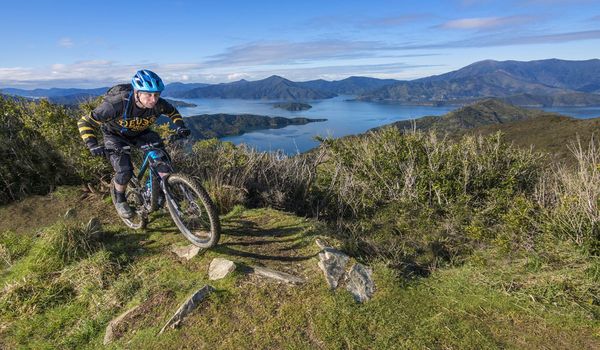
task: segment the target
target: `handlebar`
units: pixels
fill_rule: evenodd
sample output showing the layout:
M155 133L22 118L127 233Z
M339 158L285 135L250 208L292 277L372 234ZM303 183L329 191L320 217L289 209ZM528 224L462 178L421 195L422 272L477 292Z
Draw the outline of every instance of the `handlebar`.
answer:
M170 144L179 140L187 138L178 134L174 134L169 136L166 138L161 138L161 140L153 143L149 143L139 146L140 149L145 152L149 150L155 149L164 144ZM128 144L119 149L107 148L106 151L107 155L112 152L119 153L125 153L130 152L132 146L138 147L126 140L123 140Z

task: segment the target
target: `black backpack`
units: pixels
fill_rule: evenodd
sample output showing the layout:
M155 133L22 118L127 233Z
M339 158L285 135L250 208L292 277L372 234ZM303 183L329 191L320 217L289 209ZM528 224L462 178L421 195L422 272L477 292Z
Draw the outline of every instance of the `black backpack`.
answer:
M128 95L132 92L133 88L131 84L118 84L108 89L104 96Z
M131 84L118 84L108 89L104 96L105 98L108 97L114 100L118 97L121 97L121 99L125 104L122 117L125 122L128 118L128 114L130 114L132 107L131 102L133 95L133 88ZM124 127L121 128L121 133L124 133L128 131L128 129Z

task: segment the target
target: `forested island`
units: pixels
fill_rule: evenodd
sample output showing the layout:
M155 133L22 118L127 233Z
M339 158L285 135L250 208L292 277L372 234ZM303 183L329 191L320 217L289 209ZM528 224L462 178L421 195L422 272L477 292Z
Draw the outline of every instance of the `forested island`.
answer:
M230 114L205 114L186 117L185 120L186 126L192 130L192 136L197 139L218 138L239 135L252 131L264 129L273 129L282 128L291 125L302 125L313 122L321 122L328 119L313 119L301 117L294 118L272 117L259 115L245 114L236 115ZM162 116L157 123L165 123L169 120Z
M308 104L304 103L296 102L286 102L284 103L277 103L273 104L273 107L276 108L284 109L290 111L301 111L310 109L312 106Z

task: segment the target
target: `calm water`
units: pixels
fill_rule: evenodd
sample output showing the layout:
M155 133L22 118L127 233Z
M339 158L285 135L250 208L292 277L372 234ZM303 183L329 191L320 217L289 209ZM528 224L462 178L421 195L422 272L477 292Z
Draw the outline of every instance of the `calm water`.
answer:
M352 134L362 133L371 128L401 120L412 119L428 115L442 115L457 108L447 107L404 106L399 104L352 101L347 101L353 96L339 96L332 99L309 102L314 107L306 111L292 112L272 107L272 103L277 101L265 101L226 99L185 99L198 107L180 107L179 109L183 116L220 113L237 114L245 113L271 116L319 118L327 119L327 122L317 122L304 125L294 125L279 129L272 129L256 131L237 136L222 138L237 144L244 143L263 151L271 151L280 149L289 154L305 151L318 145L314 138L316 136L324 136L339 137ZM590 118L600 116L600 108L553 108L546 110L581 118Z

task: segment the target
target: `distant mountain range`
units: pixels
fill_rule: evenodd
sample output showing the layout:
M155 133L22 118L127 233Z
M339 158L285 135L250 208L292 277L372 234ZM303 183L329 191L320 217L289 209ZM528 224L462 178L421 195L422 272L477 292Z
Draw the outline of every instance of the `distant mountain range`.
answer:
M439 75L408 81L362 77L351 77L337 81L316 80L301 82L294 82L276 75L257 81L242 80L230 83L217 84L187 83L172 83L167 85L163 95L174 98L208 98L263 99L285 101L306 101L331 98L340 95L355 95L357 100L370 101L391 101L399 103L417 105L464 105L480 99L495 97L516 105L545 107L560 106L600 106L600 60L572 61L549 59L528 62L487 60L474 63L458 70ZM25 90L8 88L0 90L0 93L36 98L45 97L64 104L104 93L107 88L89 89L47 89Z
M317 90L325 91L341 95L360 95L380 88L389 85L400 83L401 81L393 79L381 79L366 77L359 77L353 76L351 77L337 81L316 80L296 83L302 86Z
M59 88L39 89L29 90L13 88L6 88L0 89L0 93L11 95L15 95L24 97L37 98L46 97L44 98L58 97L62 97L72 95L85 94L93 96L98 96L106 92L110 87L102 87L100 88L87 89L71 88Z
M331 98L337 95L331 92L310 88L275 75L265 79L251 82L245 80L197 88L173 94L173 97L186 98L228 98L251 99L263 99L291 101L307 100L326 99Z
M164 96L174 96L183 92L198 88L209 86L211 84L199 83L186 83L174 82L176 83L171 83L166 85L164 90L162 94Z
M360 95L357 99L371 101L395 101L410 104L447 104L451 103L462 104L483 98L492 97L506 98L510 102L526 105L547 106L582 105L600 105L600 100L597 95L600 91L600 60L596 59L584 61L569 61L550 59L530 62L506 61L500 62L491 60L481 61L455 71L440 75L394 84Z

